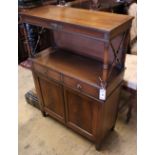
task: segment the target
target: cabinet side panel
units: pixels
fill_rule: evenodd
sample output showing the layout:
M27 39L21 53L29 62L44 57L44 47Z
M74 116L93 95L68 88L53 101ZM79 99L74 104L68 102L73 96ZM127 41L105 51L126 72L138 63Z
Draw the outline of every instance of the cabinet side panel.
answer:
M118 86L107 100L104 105L103 114L103 129L106 129L107 131L113 128L115 125L117 117L118 109L119 99L121 87L121 86L122 85Z
M36 92L37 92L37 96L39 99L39 105L42 112L44 112L43 101L43 100L40 88L39 82L38 79L39 81L37 74L36 75L34 71L32 71L33 78L35 86Z
M108 132L115 127L116 120L117 118L118 108L119 98L120 90L121 86L118 86L114 91L110 97L103 103L105 104L101 104L99 109L98 118L98 123L99 121L97 128L97 133L95 141L96 149L100 149L101 147L101 145L104 139L108 133Z

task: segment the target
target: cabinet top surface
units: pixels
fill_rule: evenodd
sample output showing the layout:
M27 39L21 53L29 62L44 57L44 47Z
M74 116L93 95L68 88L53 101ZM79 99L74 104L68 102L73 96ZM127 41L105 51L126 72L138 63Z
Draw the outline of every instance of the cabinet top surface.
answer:
M126 23L132 20L134 18L132 17L127 15L123 15L111 13L95 11L89 10L79 9L67 7L63 7L48 5L49 6L44 6L36 8L25 10L20 13L20 14L24 16L28 16L42 19L66 23L69 24L78 25L84 27L96 29L109 32L113 30L121 25Z

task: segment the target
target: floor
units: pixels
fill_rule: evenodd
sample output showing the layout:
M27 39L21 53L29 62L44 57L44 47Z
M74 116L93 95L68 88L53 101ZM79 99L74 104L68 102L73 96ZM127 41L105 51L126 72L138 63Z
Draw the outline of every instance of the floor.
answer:
M125 116L125 112L120 113L118 117L115 129L105 140L100 152L95 150L93 143L82 137L51 118L47 117L42 117L41 112L36 108L26 103L24 96L26 92L34 87L32 75L29 70L19 66L19 125L19 155L136 155L137 147L137 142L136 113L134 113L132 118L128 125L124 122Z

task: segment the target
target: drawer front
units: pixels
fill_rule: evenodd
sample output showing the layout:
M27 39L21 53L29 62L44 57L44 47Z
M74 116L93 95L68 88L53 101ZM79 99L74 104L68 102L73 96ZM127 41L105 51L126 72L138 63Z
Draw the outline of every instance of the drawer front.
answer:
M42 66L37 64L33 64L33 69L34 67L35 72L37 72L44 75L45 76L49 78L51 78L57 81L61 81L61 77L60 73L55 71Z
M49 28L49 23L47 21L39 19L40 18L31 17L23 16L22 19L24 22L24 23L28 23L34 25L42 27Z
M100 97L99 96L99 90L96 88L90 85L83 82L67 76L64 76L64 83L65 85L77 90L81 92L83 92L96 98Z

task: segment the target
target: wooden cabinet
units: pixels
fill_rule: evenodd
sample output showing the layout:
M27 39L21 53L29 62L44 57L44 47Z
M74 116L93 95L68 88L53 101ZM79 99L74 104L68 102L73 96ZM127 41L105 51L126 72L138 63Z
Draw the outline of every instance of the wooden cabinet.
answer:
M58 120L65 125L70 128L92 141L96 143L96 148L99 149L101 144L102 140L111 129L114 128L117 114L117 108L119 96L120 89L123 75L123 71L117 74L113 72L112 77L111 83L107 86L107 99L104 101L99 99L100 83L98 77L102 71L102 64L96 60L85 57L72 53L61 50L53 53L52 48L48 48L42 52L37 57L32 59L32 67L35 84L37 92L40 100L41 110L44 116L49 115Z
M35 84L40 103L41 110L44 115L48 114L76 132L86 137L95 143L96 149L100 149L102 141L109 131L114 128L117 116L117 109L120 90L124 72L124 65L126 48L128 40L128 33L131 25L132 17L99 12L69 8L52 6L47 6L26 11L21 14L23 22L45 27L51 30L51 37L53 41L52 45L48 48L36 55L36 57L31 59L32 63L32 70ZM101 91L106 93L104 95L105 99L101 98Z

